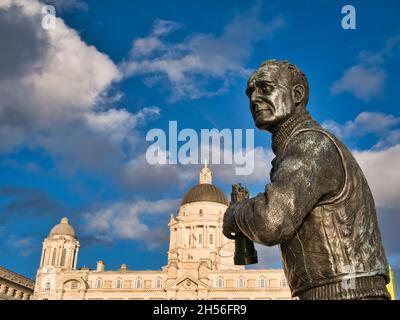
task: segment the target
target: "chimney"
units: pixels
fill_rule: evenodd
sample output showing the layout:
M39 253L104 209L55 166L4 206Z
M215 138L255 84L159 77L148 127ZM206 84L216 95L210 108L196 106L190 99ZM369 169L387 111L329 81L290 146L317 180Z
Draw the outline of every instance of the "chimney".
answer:
M96 271L104 271L105 269L105 262L101 260L97 261L97 264Z

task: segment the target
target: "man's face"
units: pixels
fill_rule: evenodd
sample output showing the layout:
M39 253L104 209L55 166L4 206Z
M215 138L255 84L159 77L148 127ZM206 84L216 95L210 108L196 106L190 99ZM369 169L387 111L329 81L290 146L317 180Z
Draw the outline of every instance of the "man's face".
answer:
M261 130L269 130L286 119L290 115L295 111L296 105L293 100L292 95L292 91L288 84L289 81L280 76L279 69L277 66L270 65L262 67L253 74L248 81L246 93L250 100L250 108L256 127Z

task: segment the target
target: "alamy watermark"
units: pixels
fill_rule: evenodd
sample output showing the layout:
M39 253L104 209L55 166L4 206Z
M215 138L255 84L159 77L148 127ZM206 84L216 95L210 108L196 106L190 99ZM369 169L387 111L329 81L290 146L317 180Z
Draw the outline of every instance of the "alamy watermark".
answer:
M350 290L348 289L354 290L356 289L355 278L356 278L356 274L355 269L353 265L345 265L342 270L342 272L347 274L343 279L341 283L341 286L343 290Z
M146 160L150 165L163 164L196 164L208 162L212 164L234 164L236 175L249 175L253 173L254 167L254 129L248 129L244 130L240 129L200 129L200 136L195 130L187 128L178 131L177 121L169 121L168 134L161 129L156 128L149 130L146 136L146 141L154 142L147 148L146 155Z
M52 30L56 29L56 10L54 6L50 5L44 5L41 10L41 12L44 16L42 19L41 24L43 29L48 30Z
M346 15L342 18L341 23L341 25L344 30L352 29L352 30L356 29L356 10L354 6L352 5L346 5L342 7L341 13Z

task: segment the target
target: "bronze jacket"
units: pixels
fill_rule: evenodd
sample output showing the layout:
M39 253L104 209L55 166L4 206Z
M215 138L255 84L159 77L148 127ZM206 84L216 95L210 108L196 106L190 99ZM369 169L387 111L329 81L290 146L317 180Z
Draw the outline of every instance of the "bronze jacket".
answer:
M273 150L276 156L273 160L270 175L270 183L266 185L265 192L259 193L256 197L227 208L233 211L233 216L237 226L245 235L254 241L269 246L280 245L284 269L293 296L298 296L302 299L359 299L375 297L389 298L385 285L388 281L388 265L381 239L373 198L370 189L361 169L348 149L335 137L312 120L307 113L306 117L302 116L273 136Z

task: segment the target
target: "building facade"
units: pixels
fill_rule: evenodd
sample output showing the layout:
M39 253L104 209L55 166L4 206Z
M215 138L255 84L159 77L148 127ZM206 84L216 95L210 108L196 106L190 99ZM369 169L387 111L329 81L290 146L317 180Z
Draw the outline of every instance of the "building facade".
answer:
M106 270L104 261L98 261L96 271L85 268L77 269L79 243L74 229L65 217L51 230L49 235L43 242L42 255L34 289L34 299L119 299L136 300L147 299L292 299L283 271L279 269L257 269L247 270L242 266L237 266L233 264L234 241L227 239L222 232L223 215L228 205L228 200L222 191L212 184L212 172L206 165L200 172L199 184L190 189L183 198L176 215L171 214L169 223L170 239L167 265L158 270L146 270L142 271L130 270L123 264L119 270Z
M33 294L34 281L21 275L11 271L5 268L0 266L0 300L30 300Z

